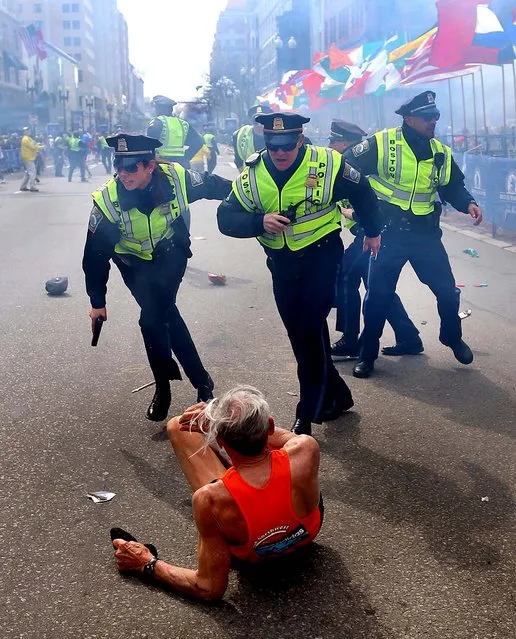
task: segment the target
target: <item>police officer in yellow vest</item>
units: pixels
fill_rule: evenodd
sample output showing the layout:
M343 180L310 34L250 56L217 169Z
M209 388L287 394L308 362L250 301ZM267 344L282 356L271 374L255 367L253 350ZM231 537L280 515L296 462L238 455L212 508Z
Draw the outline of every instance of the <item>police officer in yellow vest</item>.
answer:
M473 352L463 340L459 315L460 291L456 286L446 251L441 240L442 232L439 226L441 204L436 198L449 202L458 210L470 215L478 225L482 219L481 210L464 186L464 176L453 159L451 149L434 138L435 128L440 115L435 103L435 92L425 91L402 105L396 112L403 117L403 126L381 131L346 152L345 157L356 164L363 173L370 176L370 183L380 201L386 227L382 235L382 249L377 260L371 262L369 277L369 289L366 296L364 311L364 328L361 338L360 360L354 367L353 374L357 377L369 377L373 371L379 348L379 342L401 270L408 260L421 281L429 286L436 297L441 323L439 340L445 345L451 348L456 359L465 365L473 362Z
M112 156L113 150L108 144L104 135L99 135L98 139L98 143L101 157L102 164L103 164L107 174L110 174L112 169Z
M269 114L273 113L272 109L267 105L255 105L248 110L248 116L253 122L253 124L244 125L234 132L233 137L233 143L235 163L239 170L243 169L245 161L249 156L258 151L264 149L265 143L263 133L263 125L255 119L255 115Z
M344 227L349 229L354 238L353 242L345 249L337 280L337 293L335 303L337 312L336 323L336 330L342 332L342 337L330 348L333 360L346 360L359 359L359 344L361 304L360 286L362 282L367 289L370 256L363 251L364 232L361 226L353 217L353 211L345 201L340 207L345 218ZM423 347L418 330L408 316L398 295L394 294L392 303L386 319L392 326L396 339L396 346L384 348L382 352L387 355L417 354L423 351ZM328 146L342 154L346 149L359 143L366 134L361 128L351 123L335 118L331 123Z
M269 115L257 115L255 120L264 125L264 137L266 149L249 157L241 174L233 183L232 192L218 208L218 224L222 233L234 237L257 237L267 256L267 265L272 274L273 290L279 313L286 328L298 366L300 394L293 431L299 434L310 434L312 421L318 423L335 419L354 405L351 392L336 370L331 358L327 319L334 297L337 268L342 256L340 214L336 203L345 198L349 199L365 231L364 250L378 253L380 226L377 201L366 179L336 152L326 148L306 145L302 126L310 120L300 115L273 113Z
M183 217L190 203L200 199L224 199L231 189L231 182L218 176L202 176L177 164L158 164L155 159L155 149L161 145L159 141L148 137L121 134L107 139L108 144L115 149L114 165L117 175L93 193L94 206L90 218L83 260L87 292L91 302L90 317L93 325L98 316L107 319L106 292L111 260L116 264L125 283L141 308L140 325L148 358L156 383L155 395L147 411L148 420L160 421L166 418L171 401L170 380L181 379L179 368L172 356L173 352L193 386L197 389L197 401L206 401L212 398L213 383L202 363L187 327L176 305L176 296L190 256L190 241Z
M147 131L147 136L160 140L162 146L159 151L159 159L170 162L176 162L188 169L191 158L195 156L202 147L204 143L202 136L185 120L173 115L173 108L177 103L173 100L162 95L158 95L153 98L152 103L155 109L156 116L149 124Z

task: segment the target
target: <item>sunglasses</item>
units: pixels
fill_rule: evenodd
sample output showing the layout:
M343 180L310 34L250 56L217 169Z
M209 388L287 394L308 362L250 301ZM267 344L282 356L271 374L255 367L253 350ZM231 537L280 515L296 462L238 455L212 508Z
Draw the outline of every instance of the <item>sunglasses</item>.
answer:
M266 147L269 152L276 152L282 150L280 151L288 152L294 150L296 147L298 142L296 139L296 141L288 144L276 145L274 145L270 146L266 144Z
M438 121L440 118L440 113L435 114L437 113L427 114L422 113L417 116L420 117L427 122L431 122L433 120Z
M124 165L115 162L114 165L115 170L119 173L123 171L127 173L133 174L138 172L139 164L138 162L128 165Z

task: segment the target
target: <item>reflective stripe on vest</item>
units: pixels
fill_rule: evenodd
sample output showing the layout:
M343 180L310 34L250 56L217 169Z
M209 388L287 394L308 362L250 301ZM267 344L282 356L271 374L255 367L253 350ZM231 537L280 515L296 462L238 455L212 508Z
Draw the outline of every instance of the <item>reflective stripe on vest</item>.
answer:
M375 136L377 141L378 151L377 175L370 176L369 181L378 198L396 206L405 211L410 210L416 215L426 215L433 212L436 194L439 188L448 184L450 180L452 154L450 148L434 138L430 140L432 155L429 159L418 162L412 150L404 138L401 127L377 132ZM438 152L444 155L444 162L442 167L439 171L435 163L435 156Z
M160 157L184 157L185 151L184 147L189 128L189 123L175 116L158 116L156 119L160 120L163 124L160 139L163 146L156 150Z
M156 245L163 239L169 239L174 235L173 222L180 215L188 211L188 204L186 196L186 187L185 170L179 165L159 164L174 188L174 196L172 200L157 207L147 216L135 208L126 211L121 209L118 201L117 182L114 178L105 183L101 189L93 193L93 200L109 221L113 222L120 228L121 238L115 247L115 252L121 254L132 254L144 260L152 260L152 252Z
M305 150L302 162L280 192L262 160L252 166L246 166L241 174L233 183L233 192L243 207L250 212L274 213L287 210L288 206L298 203L307 198L311 198L313 203L306 202L298 205L295 223L290 223L280 235L265 233L257 238L264 246L276 249L283 248L286 244L288 248L295 251L310 245L334 230L340 229L340 214L336 204L331 202L333 188L341 163L341 155L330 149L308 145Z
M253 125L244 125L238 130L237 135L236 144L239 156L245 162L246 159L256 151L254 146Z

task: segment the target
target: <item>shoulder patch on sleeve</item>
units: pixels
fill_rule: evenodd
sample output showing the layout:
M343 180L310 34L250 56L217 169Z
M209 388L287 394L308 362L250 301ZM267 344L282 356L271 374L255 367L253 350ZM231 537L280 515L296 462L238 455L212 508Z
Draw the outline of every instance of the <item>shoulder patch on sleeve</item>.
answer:
M95 233L96 230L101 221L103 216L101 212L95 207L93 207L90 216L88 225L88 229L91 233Z
M188 172L190 176L192 186L198 186L204 183L203 177L198 171L192 170L189 169Z
M369 151L370 147L370 144L368 140L364 140L364 141L358 144L357 144L352 148L352 152L355 157L358 157L363 154Z
M346 161L345 161L343 174L345 178L353 182L359 184L361 175L359 171Z
M260 160L262 155L258 152L256 152L252 154L245 160L245 164L248 166L253 166L257 164Z

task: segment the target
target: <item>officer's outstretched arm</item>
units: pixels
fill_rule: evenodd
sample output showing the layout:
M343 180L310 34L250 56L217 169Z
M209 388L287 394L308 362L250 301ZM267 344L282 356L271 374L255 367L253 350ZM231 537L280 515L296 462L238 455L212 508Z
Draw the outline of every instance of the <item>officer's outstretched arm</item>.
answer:
M232 182L229 180L217 175L205 172L202 174L196 171L190 170L186 170L186 181L187 199L190 204L200 199L221 200L225 199L231 191Z
M366 236L371 238L376 237L380 234L382 228L381 217L376 196L364 174L362 173L343 158L340 170L334 185L333 201L338 201L344 199L348 199L351 204L354 211L354 217L363 228Z
M106 304L107 281L109 277L110 259L114 252L114 246L119 241L120 233L116 225L107 220L99 209L95 205L90 215L87 235L82 264L83 270L85 274L86 290L90 300L92 308L97 309L105 308Z
M264 214L259 212L249 212L244 209L233 193L231 193L219 206L217 212L217 220L219 229L222 234L232 237L241 238L246 238L257 237L264 233Z

